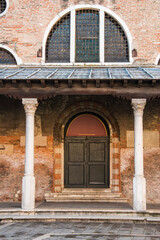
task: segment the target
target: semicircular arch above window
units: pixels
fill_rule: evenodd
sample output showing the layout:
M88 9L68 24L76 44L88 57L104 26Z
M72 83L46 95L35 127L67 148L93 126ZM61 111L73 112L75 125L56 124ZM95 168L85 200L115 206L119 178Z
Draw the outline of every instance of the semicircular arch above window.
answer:
M45 59L46 63L106 63L119 63L130 62L130 52L128 39L126 33L123 28L120 24L116 19L106 12L98 9L86 9L75 9L62 16L52 27L49 33L46 41L45 52Z
M14 57L11 52L10 53L7 49L0 47L0 64L9 65L17 65L16 59Z

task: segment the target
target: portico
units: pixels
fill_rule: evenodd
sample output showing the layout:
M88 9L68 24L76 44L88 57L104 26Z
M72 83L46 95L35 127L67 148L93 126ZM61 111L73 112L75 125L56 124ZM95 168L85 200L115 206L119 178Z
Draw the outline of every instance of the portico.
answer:
M81 75L82 69L67 69L63 68L54 69L50 68L37 70L33 68L30 69L26 68L19 70L13 68L9 70L9 75L5 68L1 73L1 93L22 99L22 103L24 107L26 118L25 167L22 188L22 209L28 211L35 209L35 187L34 164L34 120L35 114L38 114L40 121L40 129L46 127L43 117L45 110L42 106L42 102L48 104L46 98L53 99L58 95L61 103L55 102L50 109L47 107L49 114L51 114L55 111L58 115L49 131L42 136L52 133L54 138L53 142L54 148L51 144L49 149L54 149L53 156L54 161L53 166L53 188L49 191L57 196L66 193L64 181L64 158L66 153L64 148L65 138L65 129L67 122L74 119L74 116L79 116L86 113L98 117L100 121L105 122L108 126L110 139L108 151L109 157L109 180L106 185L104 181L104 190L108 195L112 193L115 196L121 197L121 192L124 185L121 187L121 161L121 153L125 144L126 138L125 134L127 129L134 130L134 161L133 194L133 209L136 211L146 211L146 190L147 186L144 174L143 143L143 112L150 99L159 95L159 79L156 78L157 70L151 69L131 69L119 68L115 69L99 68L89 69L84 68L83 76ZM120 98L126 99L128 105L124 111L125 101L123 99L123 114L120 113L118 102ZM45 136L46 141L44 145L38 145L36 142L36 159L39 148L45 155L45 147L48 140ZM94 155L87 146L85 159L89 159L87 154ZM103 156L100 145L96 145L99 152L99 156ZM99 170L104 166L105 171L104 178L107 171L107 167L100 163ZM64 73L64 78L60 78L59 71ZM85 170L87 168L90 160L86 160ZM123 116L126 116L125 122L123 124ZM63 112L59 113L60 107L61 107ZM38 101L40 105L40 111L39 113ZM97 159L94 164L99 164ZM64 104L62 101L63 97L65 100ZM140 75L137 80L137 73ZM111 73L106 76L106 72ZM89 176L89 171L88 174L83 176ZM70 188L67 192L69 195ZM132 127L134 121L134 128Z
M133 209L137 211L146 211L146 184L144 176L143 163L143 110L146 103L146 99L132 99L132 105L134 113L134 134L135 142L134 146L135 152L134 162L135 174L133 180ZM23 98L22 102L24 106L26 114L26 144L25 150L26 148L25 159L25 174L23 178L22 193L22 210L33 210L35 206L35 188L34 165L34 116L36 109L38 105L38 102L36 98Z

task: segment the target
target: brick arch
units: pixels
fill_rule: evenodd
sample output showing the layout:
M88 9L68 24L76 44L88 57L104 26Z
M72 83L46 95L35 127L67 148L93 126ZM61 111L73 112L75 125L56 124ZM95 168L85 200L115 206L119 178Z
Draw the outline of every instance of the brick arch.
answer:
M63 141L64 137L64 128L68 121L75 115L82 112L92 112L97 114L103 118L106 122L108 125L110 131L110 135L118 138L118 140L120 136L120 132L118 123L114 116L102 105L98 103L90 101L84 101L82 102L78 102L66 108L66 110L58 117L53 130L55 143L59 143L59 142Z
M121 187L120 184L120 156L119 127L117 121L111 113L102 105L98 103L90 101L84 101L82 102L78 102L66 108L63 113L58 117L54 127L54 167L55 165L53 172L53 191L56 192L61 192L64 187L64 130L67 123L73 116L82 112L90 112L95 113L102 117L106 122L108 124L110 135L110 188L112 192L120 192Z

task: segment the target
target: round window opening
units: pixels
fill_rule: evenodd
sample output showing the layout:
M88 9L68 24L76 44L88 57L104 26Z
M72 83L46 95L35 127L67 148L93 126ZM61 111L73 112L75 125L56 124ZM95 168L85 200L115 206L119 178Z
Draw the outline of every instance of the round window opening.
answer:
M7 7L7 3L6 0L0 0L0 14L3 14L5 11Z

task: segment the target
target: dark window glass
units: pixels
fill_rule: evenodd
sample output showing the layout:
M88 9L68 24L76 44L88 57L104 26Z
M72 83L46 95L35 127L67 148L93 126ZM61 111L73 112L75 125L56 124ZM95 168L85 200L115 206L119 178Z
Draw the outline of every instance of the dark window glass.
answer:
M6 1L4 0L0 0L0 14L4 12L6 8Z
M129 54L128 43L127 38L122 28L117 21L107 14L105 14L105 62L128 62L129 60Z
M76 62L99 62L99 12L94 10L80 10L76 12Z
M13 65L17 64L15 59L11 53L5 49L1 48L0 49L0 64L4 64L8 65L13 64Z
M58 21L53 27L51 31L47 40L46 49L46 62L50 63L53 62L70 62L70 14L67 14Z

